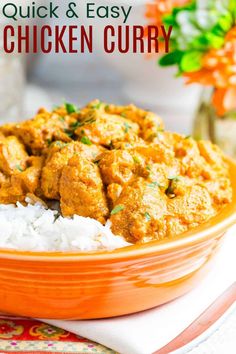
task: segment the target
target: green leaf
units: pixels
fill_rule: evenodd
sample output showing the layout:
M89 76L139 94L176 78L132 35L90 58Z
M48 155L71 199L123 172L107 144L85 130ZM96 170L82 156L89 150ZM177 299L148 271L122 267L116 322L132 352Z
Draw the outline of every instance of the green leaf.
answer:
M167 180L174 181L179 181L180 179L180 177L178 176L172 176L167 178L169 179Z
M180 51L176 51L169 53L160 58L159 63L159 65L164 67L165 66L169 66L177 64L180 62L184 53Z
M22 172L24 171L20 165L19 164L14 167L19 171Z
M218 36L213 33L208 33L207 32L206 37L208 41L210 46L215 49L219 49L223 46L225 41L224 37L222 37Z
M164 15L162 19L163 23L167 26L171 26L172 24L172 26L176 25L176 23L175 16L171 14L167 14L169 15Z
M145 217L147 221L150 221L151 219L151 217L149 213L147 212L145 212Z
M157 182L152 182L146 185L151 188L160 187L159 183Z
M209 45L209 41L206 36L207 35L203 34L199 36L194 39L191 44L192 49L198 50L202 51L200 50L205 50L208 45Z
M86 145L92 145L92 143L90 139L86 136L84 136L81 138L81 142Z
M99 100L98 102L92 105L91 106L92 109L100 109L100 108L102 104L101 100L100 102Z
M219 22L218 20L218 24L222 29L225 33L229 31L231 28L233 24L233 20L232 16L228 11L228 13L220 17Z
M68 114L70 114L78 112L78 108L73 104L69 103L65 103L65 107L67 111Z
M140 160L137 156L134 156L133 159L134 163L140 164L141 161Z
M111 211L111 215L115 215L115 214L119 213L119 212L124 210L124 206L122 205L118 205Z
M183 55L183 56L180 63L180 69L184 72L192 72L200 70L202 66L202 61L203 53L199 51L190 51Z

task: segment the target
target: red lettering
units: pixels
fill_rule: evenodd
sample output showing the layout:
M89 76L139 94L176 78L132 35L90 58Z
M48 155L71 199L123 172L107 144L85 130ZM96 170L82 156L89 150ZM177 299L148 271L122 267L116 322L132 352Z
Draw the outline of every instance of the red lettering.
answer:
M108 37L114 37L115 35L115 31L113 26L109 25L104 28L104 49L106 53L113 53L115 49L115 43L114 41L110 41L110 45L109 47L109 42ZM110 35L109 33L110 31Z
M78 53L78 50L76 49L74 49L74 42L78 40L78 37L76 36L74 36L74 30L78 29L77 28L77 26L69 26L69 53L74 54L74 53Z
M58 53L60 52L60 48L61 49L63 53L67 53L67 50L64 43L63 38L67 28L68 27L64 25L60 30L60 28L57 24L57 26L55 26L55 52Z
M171 26L168 28L168 32L166 32L165 26L162 25L161 27L164 40L165 44L165 52L168 53L169 51L169 47L171 34L173 29L173 26Z
M28 25L23 27L21 26L18 27L18 53L24 53L28 54L30 51L30 29ZM24 34L23 29L24 27L25 32Z
M85 51L85 43L86 45L88 50L91 54L93 51L93 28L90 24L89 29L89 33L87 34L86 30L83 25L82 27L81 25L81 53L84 53Z
M159 39L158 41L159 30L157 26L149 26L147 27L148 35L147 34L148 41L147 39L148 45L148 49L147 47L148 53L156 52L154 53L159 53Z
M41 49L43 53L47 54L51 52L52 50L52 41L49 41L48 38L52 36L52 30L50 26L46 25L42 27L41 32Z
M144 35L145 34L144 27L142 26L138 26L134 25L133 28L133 52L135 53L140 52L138 53L143 53L145 52ZM137 42L138 44L139 42L139 50L138 47Z
M130 41L129 26L126 26L124 27L125 35L124 37L122 31L123 30L123 26L118 26L118 49L120 53L127 53L129 51Z
M13 38L12 41L8 41L9 39L9 37L14 37L15 34L14 27L10 25L9 25L4 28L3 40L3 44L4 50L6 53L13 53L13 52L15 48L15 43Z
M38 39L37 26L34 25L33 28L33 37L32 42L33 48L33 52L35 55L38 51Z

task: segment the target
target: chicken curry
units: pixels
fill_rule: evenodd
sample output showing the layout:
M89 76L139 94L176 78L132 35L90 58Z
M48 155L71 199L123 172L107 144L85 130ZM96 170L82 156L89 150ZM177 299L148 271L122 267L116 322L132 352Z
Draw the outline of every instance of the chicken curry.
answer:
M207 141L196 141L191 137L165 131L162 120L154 113L137 108L133 105L125 106L109 105L96 100L81 109L71 104L66 104L49 112L42 108L33 119L15 124L8 124L0 127L0 204L8 204L25 201L26 196L30 194L42 200L49 205L50 201L59 201L62 216L70 217L75 214L93 218L104 224L109 218L113 234L122 236L130 243L141 243L173 237L197 226L214 216L226 205L231 202L232 192L227 163L224 156L218 147Z

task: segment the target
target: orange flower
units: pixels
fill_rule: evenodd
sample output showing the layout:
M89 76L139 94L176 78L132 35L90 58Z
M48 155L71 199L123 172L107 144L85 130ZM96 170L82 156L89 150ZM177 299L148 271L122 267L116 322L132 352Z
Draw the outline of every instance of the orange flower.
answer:
M162 25L163 23L162 19L164 15L169 14L170 14L173 8L176 7L185 5L185 4L190 2L192 0L153 0L153 2L151 3L146 4L146 11L145 15L148 20L148 24L154 26L158 27ZM164 52L164 44L161 44L161 46L160 50ZM147 29L144 30L147 31Z
M160 26L158 25L162 24L162 16L170 13L174 7L179 7L184 5L190 2L190 0L153 0L153 3L150 3L146 5L146 17L150 20L150 24Z
M219 115L224 115L226 112L236 108L236 25L228 33L225 38L225 45L220 49L211 49L203 56L203 66L199 71L188 73L184 73L188 83L198 83L215 87L215 91L213 99L213 103Z

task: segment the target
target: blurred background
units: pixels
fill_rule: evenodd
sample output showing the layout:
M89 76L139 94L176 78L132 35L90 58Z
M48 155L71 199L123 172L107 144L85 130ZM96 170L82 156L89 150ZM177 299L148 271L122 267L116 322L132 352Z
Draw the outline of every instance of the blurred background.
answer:
M187 135L193 134L196 139L204 138L209 139L218 144L229 154L236 156L236 145L235 138L236 128L235 109L232 115L227 113L224 118L219 120L215 110L212 106L211 99L214 88L203 89L202 82L185 85L186 78L180 77L176 78L177 67L160 67L157 63L158 59L157 55L149 56L142 54L104 54L102 50L101 35L103 27L108 24L119 25L121 20L89 19L83 18L71 20L65 17L65 9L69 6L67 1L54 0L52 3L60 5L60 20L51 21L51 25L57 23L61 25L80 24L86 25L91 24L95 26L95 49L93 54L43 54L25 56L0 54L0 90L1 96L0 123L15 120L21 120L33 116L40 106L44 106L49 109L54 105L67 101L82 105L96 98L111 103L124 104L133 103L147 109L153 110L163 118L167 129L176 131ZM177 29L178 35L183 41L197 34L199 39L206 30L205 26L212 26L213 20L217 22L219 17L207 19L209 7L221 1L206 0L205 2L188 0L95 0L96 5L132 5L133 8L127 24L134 25L160 24L163 14L169 14L173 8L179 7L196 2L199 7L195 13L182 11L176 20L179 26ZM14 0L15 4L25 7L33 2L29 0ZM43 25L45 21L35 19L26 23L33 25ZM87 1L78 1L79 8L83 8ZM6 19L1 18L0 23L2 27L7 23ZM236 93L232 93L230 99L236 102ZM198 27L194 28L193 15L200 21L195 21ZM45 4L47 0L38 0L36 4ZM234 43L234 57L236 61L236 44ZM219 60L226 60L222 52ZM236 71L236 62L230 66ZM193 42L187 41L188 47ZM223 13L220 7L218 13ZM190 17L191 25L187 22ZM201 8L206 4L206 9ZM196 58L191 58L194 63ZM196 47L196 37L194 43Z

